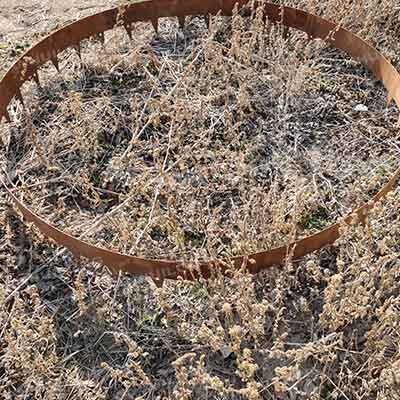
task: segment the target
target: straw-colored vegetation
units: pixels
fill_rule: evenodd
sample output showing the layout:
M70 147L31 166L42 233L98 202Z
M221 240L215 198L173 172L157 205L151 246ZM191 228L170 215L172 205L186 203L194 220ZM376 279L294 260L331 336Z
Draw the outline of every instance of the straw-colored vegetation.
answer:
M129 254L158 258L179 258L191 263L270 249L319 230L340 219L377 192L397 167L399 156L398 109L387 105L385 89L356 61L320 41L309 41L306 35L264 22L260 8L251 8L251 18L236 10L233 18L212 17L209 30L199 18L190 19L182 31L175 21L161 21L159 36L149 24L137 24L131 41L121 26L105 35L105 45L93 40L82 43L82 62L74 49L62 54L60 75L49 65L41 71L41 89L31 82L24 87L25 108L16 103L11 113L14 123L0 128L0 164L17 186L16 193L37 212L57 226L92 243ZM400 247L399 191L395 190L370 216L365 226L343 226L343 237L332 247L254 277L239 269L229 279L219 276L200 282L168 282L159 290L149 278L113 277L100 265L83 261L78 266L69 253L52 245L10 207L8 197L0 196L0 399L377 399L400 398ZM400 3L396 0L354 2L350 0L293 0L285 2L342 23L378 48L400 68ZM7 66L33 41L33 37L0 36L0 57ZM57 26L57 19L52 19L48 28Z

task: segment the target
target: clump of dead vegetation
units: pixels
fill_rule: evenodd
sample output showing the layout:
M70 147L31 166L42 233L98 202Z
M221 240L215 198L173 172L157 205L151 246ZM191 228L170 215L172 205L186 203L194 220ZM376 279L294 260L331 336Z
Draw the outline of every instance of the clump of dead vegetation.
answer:
M26 88L27 109L16 106L13 115L17 123L0 131L7 148L1 160L25 202L56 225L95 244L128 253L156 258L182 258L191 262L203 258L218 258L272 248L325 227L373 195L394 170L398 153L397 110L386 106L385 92L357 62L320 42L309 42L306 36L263 21L261 8L251 8L251 19L236 9L233 19L214 17L208 30L195 18L181 31L174 21L164 21L157 36L147 24L139 24L131 42L120 27L106 36L106 46L92 40L82 47L82 62L72 50L63 57L61 76L49 68L41 74L42 89ZM1 197L0 242L0 338L0 392L7 398L67 399L71 398L124 399L166 398L297 399L396 398L400 385L399 320L399 203L397 190L385 203L378 205L364 226L343 226L343 238L332 248L253 278L243 269L233 271L230 279L217 275L209 281L168 283L160 290L144 278L111 277L97 264L76 265L67 252L55 251L35 229L25 225ZM344 0L316 2L287 2L338 21L375 44L397 64L399 10L393 2L368 1L360 4Z
M8 168L21 182L25 200L54 223L87 240L122 252L150 257L195 259L236 255L274 247L324 227L349 211L376 191L394 167L397 148L393 146L394 135L390 129L396 114L385 110L383 90L352 60L320 42L308 42L306 35L294 32L287 37L280 25L265 24L261 12L253 9L253 18L244 18L238 11L232 19L214 18L208 31L196 18L181 32L171 21L164 24L162 36L156 37L147 27L139 26L134 42L130 44L124 29L117 29L109 36L104 49L97 43L88 43L82 64L73 52L65 60L62 76L54 76L52 69L43 74L43 90L30 93L33 108L16 114L21 123L10 132L23 148L16 152L21 158ZM360 194L351 194L362 176L369 176Z

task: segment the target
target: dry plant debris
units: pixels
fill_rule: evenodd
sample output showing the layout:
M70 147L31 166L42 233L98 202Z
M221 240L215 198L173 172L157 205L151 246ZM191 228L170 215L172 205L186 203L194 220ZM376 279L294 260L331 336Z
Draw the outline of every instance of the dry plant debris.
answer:
M106 36L106 45L89 41L82 49L82 63L73 50L60 59L61 75L48 68L41 73L41 90L32 85L24 92L28 109L16 105L12 115L19 123L1 130L0 135L8 150L2 157L10 174L18 178L24 200L57 226L76 227L72 234L85 236L90 242L135 255L158 258L182 257L188 261L248 253L273 247L321 229L373 195L394 171L398 157L399 133L396 110L386 105L383 88L354 60L320 42L310 42L302 35L256 19L250 20L237 13L233 19L212 18L209 31L199 19L189 20L184 30L178 30L175 21L162 22L157 36L147 24L139 24L131 42L121 28ZM399 384L399 202L397 189L386 202L378 205L364 226L343 226L343 235L336 246L256 277L237 269L229 280L219 275L208 281L169 283L159 290L144 278L110 278L95 262L77 266L68 255L56 253L35 229L22 224L1 196L0 243L0 363L0 392L7 398L66 399L70 398L129 399L137 398L328 399L398 398ZM399 6L395 1L369 1L359 6L345 0L314 2L291 1L291 4L331 18L371 41L398 66Z
M288 26L305 32L308 38L321 39L332 45L345 51L358 60L384 84L388 92L388 104L393 100L400 106L400 76L394 67L377 50L355 35L335 24L303 11L266 3L249 3L243 0L236 4L231 0L225 0L219 7L212 2L205 3L167 2L155 0L115 8L86 18L55 32L33 47L6 73L1 82L3 93L0 104L3 117L10 121L9 104L13 97L24 105L21 84L32 78L40 87L39 67L50 60L59 72L58 52L74 46L81 58L81 43L86 38L94 38L105 44L104 32L122 25L132 39L132 24L141 21L150 21L157 33L159 26L159 17L178 17L180 27L184 29L187 16L207 14L229 16L239 28L243 28L242 11L246 12L252 21L253 35L252 45L239 46L233 42L231 52L237 58L241 58L241 52L249 53L249 48L265 45L264 40L260 41L254 35L258 32L255 26L265 26L264 13L268 18L268 25L272 22L283 26L282 32L285 39L289 36ZM193 262L182 257L167 261L162 260L158 261L104 249L104 247L94 246L81 238L89 233L95 231L103 221L127 205L129 197L115 208L95 222L93 227L78 237L65 233L42 219L28 208L6 187L9 195L25 217L39 228L43 234L53 239L60 245L68 248L78 260L81 257L98 261L109 267L114 273L123 272L138 274L151 274L160 285L166 277L175 279L181 275L194 279L200 275L207 277L215 272L215 260L219 255L218 253L208 262L201 258ZM289 256L296 259L328 245L332 245L339 237L341 223L351 224L355 218L363 223L370 209L392 189L400 175L399 168L384 186L374 196L372 200L357 208L342 221L298 241L288 239L288 244L266 251L235 257L224 263L224 271L244 265L254 274L273 265L284 264ZM129 156L133 146L134 136L124 151L122 158ZM369 111L367 106L360 104L355 107L355 111ZM159 196L156 195L151 210L150 218ZM249 62L250 58L246 56L243 62ZM293 92L288 92L285 96L290 97ZM164 168L165 158L161 174L165 174ZM249 6L240 9L243 4ZM297 236L295 231L293 237Z

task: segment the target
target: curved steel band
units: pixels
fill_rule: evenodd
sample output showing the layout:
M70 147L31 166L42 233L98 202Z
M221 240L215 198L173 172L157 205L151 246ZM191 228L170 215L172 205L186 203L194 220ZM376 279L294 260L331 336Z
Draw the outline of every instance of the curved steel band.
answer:
M249 1L241 0L152 0L132 4L121 9L115 8L80 20L53 33L31 48L13 65L0 82L0 121L4 118L10 120L7 109L13 97L22 100L20 89L24 82L32 78L38 81L38 69L49 60L58 68L57 58L59 53L70 47L80 48L80 41L94 36L98 36L120 24L124 26L131 37L132 24L139 21L150 21L157 30L158 19L164 17L178 17L178 21L182 25L186 16L213 15L231 16L235 5L244 6ZM122 254L95 246L71 236L45 221L33 212L16 197L10 189L11 182L3 182L4 187L16 206L28 221L34 223L43 234L70 250L75 257L97 260L108 266L113 273L119 272L152 276L156 281L161 282L165 279L176 279L180 277L187 279L208 278L218 266L212 261L203 263L195 269L189 271L178 261L151 260ZM357 36L331 22L297 9L266 3L265 8L265 16L272 22L281 23L285 26L306 32L310 38L319 38L346 52L355 59L359 61L381 81L388 91L389 102L394 100L400 108L400 76L388 60L375 49ZM241 266L245 262L250 273L257 273L271 266L285 263L289 254L295 259L334 243L340 236L340 224L336 223L328 228L294 243L271 250L234 258L218 265L224 271L233 266ZM400 167L385 186L367 203L346 218L345 222L349 223L356 220L362 222L376 202L385 197L393 188L400 175Z

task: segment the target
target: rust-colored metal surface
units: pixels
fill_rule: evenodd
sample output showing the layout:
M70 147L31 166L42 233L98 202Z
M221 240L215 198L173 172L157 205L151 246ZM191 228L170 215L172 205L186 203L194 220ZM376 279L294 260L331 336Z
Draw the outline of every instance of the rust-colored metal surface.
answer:
M50 60L58 70L58 54L68 48L76 48L80 53L80 42L91 37L103 38L105 31L113 29L117 25L123 25L130 37L134 34L133 25L137 22L150 22L157 31L159 18L176 17L179 24L183 26L187 16L204 16L207 21L211 15L231 16L236 3L240 7L245 6L248 0L149 0L106 11L80 20L53 33L34 46L13 65L0 82L0 121L4 118L10 122L10 117L7 110L11 100L15 98L23 101L20 88L29 78L39 82L39 68ZM7 180L3 184L14 204L28 221L32 222L45 235L60 245L69 249L77 259L82 257L99 261L110 268L113 273L121 272L130 274L149 275L160 285L164 279L196 279L200 277L209 278L217 269L226 272L231 268L245 265L251 273L257 273L271 266L284 264L289 256L294 260L312 252L334 243L340 236L340 223L335 224L320 232L296 242L272 250L247 255L216 263L212 261L204 262L195 268L188 268L178 260L150 260L123 254L97 247L77 238L71 236L52 225L30 210L28 206L22 203L12 191L12 184ZM331 22L297 9L265 3L265 16L273 22L282 24L286 27L304 31L310 39L319 38L344 51L364 65L387 89L389 102L394 101L400 109L400 75L387 59L375 49L355 35ZM393 188L400 176L400 167L391 179L369 202L344 219L346 223L363 222L374 204L384 198Z

